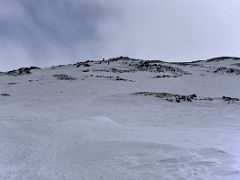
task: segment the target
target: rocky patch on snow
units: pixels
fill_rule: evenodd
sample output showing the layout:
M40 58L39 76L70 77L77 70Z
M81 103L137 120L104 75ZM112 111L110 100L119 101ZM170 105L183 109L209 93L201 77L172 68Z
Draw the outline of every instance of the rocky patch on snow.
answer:
M240 70L235 68L220 67L218 68L214 71L214 73L227 74L233 74L240 75Z
M40 80L34 80L30 79L30 80L27 81L29 82L38 82Z
M174 78L181 77L181 75L158 75L153 77L154 79L163 78Z
M10 96L10 94L6 93L0 93L1 96Z
M34 66L30 67L21 68L17 70L7 71L9 72L4 73L5 75L14 76L24 75L28 75L32 73L32 70L41 69L38 67L32 67Z
M92 61L87 60L89 61L82 62L78 62L75 64L74 64L77 68L82 67L90 67L91 66L90 63Z
M57 80L68 80L73 81L71 80L76 80L77 78L69 75L63 74L56 74L52 76L57 78Z
M135 81L127 79L122 78L118 76L108 76L100 75L96 75L90 74L92 75L87 75L83 77L87 78L91 77L95 78L110 79L110 80L123 81L135 82Z
M129 61L136 61L139 59L135 59L125 56L120 56L118 57L114 57L106 60L104 59L101 61L98 62L103 63L110 63L114 62L123 61L123 64L125 64Z
M50 69L52 70L56 69L67 66L68 65L58 65L56 66L51 66Z
M229 96L224 96L221 98L225 101L229 102L233 102L240 101L238 98L228 97Z
M90 70L89 69L86 69L82 70L82 72L90 72Z
M136 93L132 93L132 95L141 96L150 96L160 98L169 102L175 102L179 103L184 102L203 101L210 101L221 100L226 102L231 103L239 102L240 100L237 98L232 97L224 96L220 98L212 97L199 97L195 94L187 95L183 95L168 93L162 92L164 93L154 92L134 92Z
M132 60L132 59L126 56L120 56L118 57L109 59L110 62L113 62L121 60L126 60L124 61L128 60Z
M85 69L81 71L86 72L90 72L88 71L96 72L100 72L119 73L132 73L142 71L150 72L155 73L166 73L178 76L187 75L191 75L191 73L182 69L177 67L171 66L171 64L177 65L179 64L169 63L159 60L147 60L133 59L128 57L121 57L106 59L108 60L97 61L93 61L79 62L73 65L78 68L83 67L89 67L91 66L95 68L89 69ZM194 64L190 63L179 63L184 65L183 66L192 64L192 66L201 66L198 64ZM99 64L103 64L104 68L100 68L102 65Z
M233 103L239 102L240 101L239 98L224 96L220 98L216 97L204 97L196 99L196 100L201 101L217 101L215 100L227 102L228 104Z
M136 72L136 70L131 69L127 70L127 69L122 70L122 69L111 68L109 69L94 69L91 71L96 72L104 72L119 73L125 73Z
M174 102L174 101L178 103L183 102L181 101L186 101L191 102L197 98L197 95L196 94L188 95L182 95L167 93L163 92L165 93L153 92L136 92L132 94L137 96L141 95L139 96L151 96L160 98L166 100L170 102Z
M183 70L179 68L165 65L160 64L156 64L149 61L142 61L139 63L131 65L136 71L145 71L157 73L170 73L176 75L191 75L191 73Z
M14 82L10 82L10 83L7 84L9 85L14 85L18 84Z

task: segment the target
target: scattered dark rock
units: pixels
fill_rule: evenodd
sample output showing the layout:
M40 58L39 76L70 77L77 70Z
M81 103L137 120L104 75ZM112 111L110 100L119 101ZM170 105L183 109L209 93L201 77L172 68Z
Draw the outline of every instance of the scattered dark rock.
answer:
M171 102L175 101L172 99L168 99L167 97L166 101Z
M179 103L183 101L193 102L192 101L192 100L196 100L197 96L196 94L188 95L181 95L168 93L164 93L150 92L135 92L137 93L133 93L133 95L137 95L150 96L161 98L167 101L172 102L177 101L175 102Z
M188 75L192 74L179 68L174 67L160 64L155 64L150 61L140 61L142 62L132 65L133 66L134 66L136 70L141 71L147 71L149 72L162 73L160 72L164 73L168 72L173 74L176 75Z
M122 70L114 68L113 69L112 67L111 72L116 73L127 73L132 72L134 71L128 70Z
M163 65L164 61L156 60L144 60L134 59L127 57L125 57L121 56L116 58L112 58L105 60L94 62L92 62L95 66L97 64L108 63L110 66L112 62L120 61L119 63L124 67L126 67L123 69L109 68L105 69L94 69L91 71L98 72L103 72L122 73L128 73L132 72L145 71L157 73L165 73L167 72L177 76L184 75L189 75L192 73L183 70L179 68L171 66L165 65ZM90 63L91 61L88 61L84 62L79 62L73 65L77 66L75 67L80 67L80 66L84 67L88 67L91 66ZM88 70L83 70L84 72L88 72ZM195 66L194 63L193 66Z
M225 73L230 74L234 74L239 75L240 74L240 70L239 69L231 68L223 67L221 67L217 69L213 72L216 73L220 73L224 74Z
M159 75L152 77L156 79L161 78L174 78L181 77L181 75Z
M240 101L240 99L236 98L235 98L224 96L221 98L213 98L209 97L197 98L199 97L195 94L189 95L183 95L167 93L149 92L135 92L137 93L132 93L132 95L150 96L151 96L155 97L160 98L169 102L175 102L179 103L184 102L201 101L210 101L219 100L223 100L229 103L232 102L232 103Z
M118 69L114 68L104 69L93 69L92 71L99 72L103 72L122 73L130 73L141 71L146 71L156 73L170 73L177 76L185 75L189 75L192 73L183 70L179 68L165 65L163 65L164 61L156 60L145 60L131 59L127 57L120 57L116 58L113 58L108 60L104 60L102 61L103 63L119 61L120 60L125 60L120 63L127 69Z
M88 69L84 69L86 70L82 70L82 72L89 72L91 70Z
M36 82L40 80L29 80L27 81L32 82L36 81Z
M96 72L112 72L108 69L94 69L91 71Z
M111 76L97 75L95 76L92 74L88 76L83 76L87 78L88 77L102 78L105 79L110 79L118 81L124 81L135 82L135 81L127 79L122 78L118 76Z
M134 95L149 96L153 96L161 98L168 97L176 96L173 94L169 93L165 93L151 92L136 92L132 94Z
M1 96L10 96L10 94L6 93L1 93Z
M11 76L27 75L31 74L31 70L39 69L41 68L37 67L31 66L33 67L29 67L21 68L17 70L13 70L6 73L4 74Z
M52 76L57 78L57 80L76 80L77 78L64 74L57 74Z
M212 101L218 99L216 98L205 97L203 98L199 98L196 100L203 101Z
M176 98L176 102L179 103L182 101L178 98Z
M130 58L129 57L120 56L120 57L111 58L108 60L104 62L110 61L108 62L113 62L121 60L130 60Z
M83 67L88 67L92 66L88 63L91 61L87 60L89 61L82 62L78 62L75 64L74 65L78 68L82 66Z
M99 78L111 79L115 79L115 77L113 76L105 76L101 75L97 75L95 76L94 77ZM93 77L93 76L92 74L89 76Z
M132 69L126 70L122 70L114 68L110 68L112 69L94 69L91 71L96 72L105 72L120 73L126 73L135 72L135 70L130 70Z
M221 98L225 101L229 102L233 102L240 101L238 98L235 98L224 96Z
M14 83L10 82L12 83L8 83L8 85L16 85L18 83Z
M175 95L175 98L176 102L180 103L181 101L185 101L192 102L193 99L194 101L197 97L197 95L195 94L191 94L193 95Z
M50 69L53 70L59 68L67 66L65 65L58 65L56 66L51 66Z
M117 75L115 79L118 81L126 81L135 82L135 81L122 78L118 76Z

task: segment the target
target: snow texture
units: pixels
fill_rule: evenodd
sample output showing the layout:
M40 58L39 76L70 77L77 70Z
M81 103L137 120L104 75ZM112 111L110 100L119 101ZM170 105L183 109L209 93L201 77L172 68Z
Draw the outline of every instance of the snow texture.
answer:
M124 57L120 57L99 61L80 62L75 64L42 69L31 67L0 74L0 180L7 180L139 180L240 180L240 89L239 58L224 57L201 61L178 63L171 63L160 61L146 61Z

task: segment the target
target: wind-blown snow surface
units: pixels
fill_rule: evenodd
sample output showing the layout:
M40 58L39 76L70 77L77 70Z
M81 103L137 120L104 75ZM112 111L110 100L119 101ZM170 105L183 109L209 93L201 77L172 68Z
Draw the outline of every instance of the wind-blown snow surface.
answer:
M188 63L177 63L155 62L143 65L143 61L124 58L119 58L110 62L106 61L90 62L49 68L40 70L34 69L31 74L14 76L1 74L0 79L0 107L0 179L11 180L77 180L81 179L132 180L146 179L167 180L213 180L218 179L231 180L240 180L240 102L227 102L221 99L222 96L227 96L240 98L240 75L232 71L221 70L214 72L220 67L239 69L240 60L228 58L221 60L203 61ZM134 92L164 92L183 95L189 95L194 93L199 97L220 98L210 101L174 102L169 102L161 98L148 96L134 96ZM168 66L181 69L185 72L169 69L161 71L154 69L159 64L163 66ZM61 80L61 73L72 77L72 80ZM170 77L158 78L154 77L168 75Z

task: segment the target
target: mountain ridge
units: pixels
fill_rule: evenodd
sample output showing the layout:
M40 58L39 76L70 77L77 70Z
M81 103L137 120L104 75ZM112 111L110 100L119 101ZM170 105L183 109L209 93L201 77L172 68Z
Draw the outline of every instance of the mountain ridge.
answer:
M33 66L25 67L21 67L17 69L6 71L0 71L0 74L25 68L34 69L32 68L44 69L54 67L59 67L66 66L75 65L79 63L96 62L108 61L112 62L120 60L126 60L152 62L164 63L173 64L184 65L197 63L204 62L216 62L229 60L233 60L240 61L240 57L228 56L223 56L215 57L203 60L184 61L169 61L153 59L145 59L133 58L126 56L118 56L120 57L116 57L105 59L104 58L101 60L85 60L74 63L68 64L56 65L43 68L41 67Z

